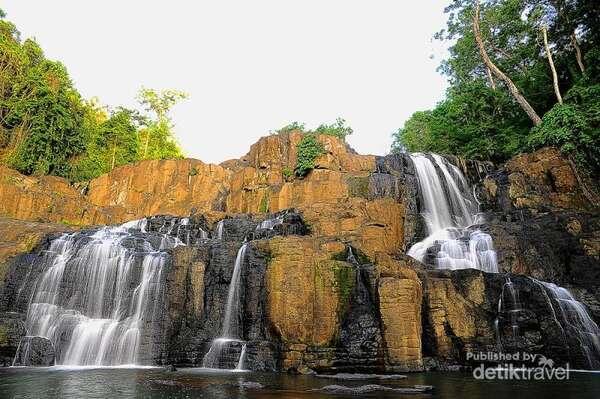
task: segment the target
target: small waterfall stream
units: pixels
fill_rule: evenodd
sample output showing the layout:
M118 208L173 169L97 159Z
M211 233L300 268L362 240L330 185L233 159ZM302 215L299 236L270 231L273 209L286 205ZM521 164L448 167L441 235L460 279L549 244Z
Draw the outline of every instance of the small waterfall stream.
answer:
M44 256L42 273L36 283L28 308L26 323L27 336L24 345L28 343L31 337L41 337L50 341L56 352L55 363L63 365L89 365L100 366L131 365L149 362L153 341L152 332L161 316L165 276L164 268L168 255L162 250L183 244L179 240L164 233L160 236L146 233L147 221L143 219L118 226L101 228L97 230L66 234L52 241ZM15 364L27 364L27 350L17 350ZM139 356L143 347L146 356L143 360ZM169 225L166 229L170 232L173 226Z
M224 220L220 220L217 224L216 229L216 237L218 240L222 240L224 236Z
M519 312L523 311L519 298L518 292L510 278L507 276L498 300L497 317L494 323L496 334L497 343L500 350L503 348L501 329L500 322L509 322L510 327L512 343L515 344L519 334L519 327L518 320Z
M212 341L210 349L206 354L203 360L203 367L208 368L220 368L221 362L223 357L228 354L232 346L237 346L241 345L241 350L236 369L240 371L243 366L246 349L246 344L242 339L242 334L239 321L239 317L241 309L240 296L241 292L241 274L248 243L244 243L240 248L237 253L233 271L229 287L222 327L220 336Z
M555 318L560 316L562 320L557 320L566 330L567 333L575 335L590 368L596 368L600 367L600 329L591 317L586 308L582 303L576 300L573 296L566 288L558 286L556 284L535 280L544 287L549 294L551 298L555 300L558 305L558 309L554 309Z
M427 257L434 254L436 266L441 269L455 269L473 268L494 273L498 272L497 260L491 236L477 228L478 224L482 223L478 210L478 204L463 174L459 169L437 154L425 154L415 153L410 155L416 170L422 201L421 211L427 227L428 237L412 246L408 252L410 256L422 262L427 262Z
M274 227L283 223L284 219L284 215L280 215L274 218L268 219L267 219L263 221L257 225L256 230L264 229L267 230L273 230Z

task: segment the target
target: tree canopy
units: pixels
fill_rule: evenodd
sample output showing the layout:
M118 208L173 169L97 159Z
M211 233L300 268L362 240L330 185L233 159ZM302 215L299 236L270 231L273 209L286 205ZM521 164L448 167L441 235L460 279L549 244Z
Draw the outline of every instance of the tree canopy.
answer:
M435 34L435 38L450 41L449 56L441 64L438 70L448 78L450 85L445 98L433 110L415 112L394 135L393 150L428 151L456 154L474 158L502 161L518 153L549 145L557 146L597 174L600 155L600 144L598 140L599 72L600 9L594 0L488 0L480 2L473 0L454 0L445 10L448 16L446 28ZM483 49L491 64L507 77L531 107L541 118L536 125L510 90L507 83L486 62L477 41L477 23Z
M138 100L144 112L118 107L110 110L100 105L97 99L86 101L75 88L65 67L59 62L47 59L37 43L30 39L22 40L16 26L5 18L5 13L0 9L0 162L27 174L50 174L66 177L74 181L88 180L121 165L144 159L160 159L181 157L182 153L174 137L172 121L169 116L170 109L178 102L187 97L184 93L174 90L159 91L141 88Z

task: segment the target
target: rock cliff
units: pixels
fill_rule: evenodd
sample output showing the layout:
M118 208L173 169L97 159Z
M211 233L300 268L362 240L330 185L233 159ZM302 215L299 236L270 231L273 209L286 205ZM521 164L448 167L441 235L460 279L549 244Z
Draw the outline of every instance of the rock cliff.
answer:
M207 237L193 236L192 244L171 249L166 278L165 317L157 334L162 337L152 362L161 364L200 365L212 339L218 335L236 254L244 239L250 240L242 271L243 337L247 344L248 367L258 370L281 370L299 372L365 371L388 372L442 368L468 364L466 352L492 350L500 347L545 354L554 360L589 367L580 348L551 315L557 306L538 280L564 285L588 308L595 321L600 321L600 215L574 165L552 148L516 157L502 166L447 157L461 169L476 191L487 222L484 229L494 238L501 273L489 274L474 270L448 271L433 270L404 255L410 246L426 235L419 211L421 206L414 168L407 155L360 156L339 139L319 135L325 151L306 178L295 178L288 172L294 169L299 131L261 138L243 158L212 166L195 160L146 161L118 168L77 188L60 179L49 177L26 177L3 167L0 182L0 280L4 280L0 297L0 348L5 363L12 359L23 331L24 305L14 298L29 277L26 272L42 254L54 232L122 222L157 215L168 215L149 220L148 231L155 231L179 217L190 217L188 231L206 231ZM512 325L508 314L499 305L508 278L521 295L520 333L512 339ZM268 217L282 220L271 228L256 227Z

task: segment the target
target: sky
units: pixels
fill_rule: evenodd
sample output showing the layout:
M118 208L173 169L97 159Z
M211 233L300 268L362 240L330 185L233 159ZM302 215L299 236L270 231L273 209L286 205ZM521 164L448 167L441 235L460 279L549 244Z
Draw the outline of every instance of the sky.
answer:
M207 162L218 162L243 156L257 139L293 121L304 122L309 129L343 117L355 131L347 140L359 153L383 155L389 152L391 136L413 112L430 108L443 98L447 82L436 70L446 51L446 45L432 39L434 33L445 26L444 8L448 1L364 0L241 0L235 1L131 0L78 1L74 0L0 0L0 6L17 26L23 38L34 37L50 59L59 60L65 64L75 85L85 98L97 97L108 106L136 106L135 97L140 87L181 89L191 96L172 110L176 136L186 155Z

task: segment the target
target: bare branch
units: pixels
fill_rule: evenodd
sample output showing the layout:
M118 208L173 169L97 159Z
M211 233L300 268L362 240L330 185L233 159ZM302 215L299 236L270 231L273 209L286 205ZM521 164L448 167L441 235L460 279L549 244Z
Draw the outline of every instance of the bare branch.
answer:
M498 79L502 80L506 85L510 93L536 126L541 123L541 119L534 109L528 102L510 78L506 75L492 62L487 53L480 33L479 20L480 9L479 0L475 0L475 10L473 18L473 28L474 34L478 48L484 63Z

